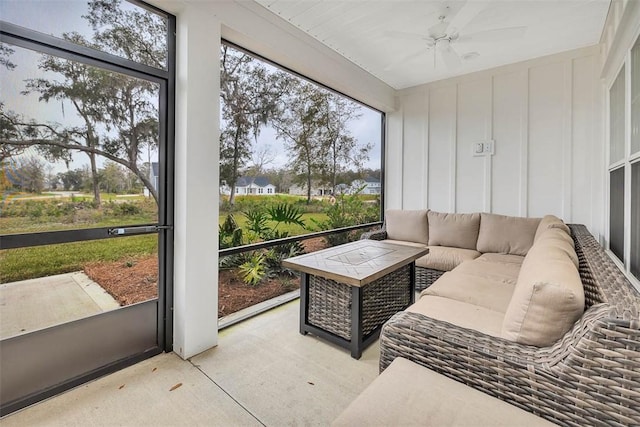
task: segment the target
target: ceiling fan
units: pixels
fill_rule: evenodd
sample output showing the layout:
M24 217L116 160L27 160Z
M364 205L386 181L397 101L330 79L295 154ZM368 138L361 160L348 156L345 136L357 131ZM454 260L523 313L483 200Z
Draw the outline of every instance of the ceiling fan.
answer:
M428 50L433 51L434 69L436 65L436 57L440 56L447 69L455 69L463 63L461 58L476 57L477 53L466 54L461 57L452 45L462 45L467 42L497 42L522 37L528 27L521 26L493 29L471 33L464 33L464 29L482 10L486 6L481 2L467 2L450 20L450 7L446 6L438 18L438 22L427 29L427 35L394 31L385 32L389 37L418 40L423 40ZM426 50L422 46L419 51L413 53L390 65L386 69L393 68Z

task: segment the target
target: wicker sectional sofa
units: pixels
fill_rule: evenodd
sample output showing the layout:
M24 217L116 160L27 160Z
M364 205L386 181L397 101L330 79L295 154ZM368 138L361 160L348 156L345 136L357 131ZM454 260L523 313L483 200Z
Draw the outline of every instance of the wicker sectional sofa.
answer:
M380 368L382 372L397 356L405 358L561 425L640 425L640 295L586 229L580 225L566 226L556 218L531 219L475 214L479 219L475 252L471 258L457 262L459 255L450 255L450 273L432 267L444 265L446 258L425 259L416 265L434 271L422 275L424 290L414 305L395 315L384 325L380 340ZM448 246L433 251L434 243L456 243L443 236L454 231L450 226L468 224L470 218L429 212L412 211L408 213L393 212L387 216L384 230L366 236L376 238L394 237L399 244L427 244L435 255L446 253ZM410 217L420 218L424 212L428 224L411 223ZM396 228L400 224L414 231L404 236ZM443 221L449 223L440 231L433 229ZM429 232L429 238L419 237L419 232ZM425 275L439 278L425 280Z

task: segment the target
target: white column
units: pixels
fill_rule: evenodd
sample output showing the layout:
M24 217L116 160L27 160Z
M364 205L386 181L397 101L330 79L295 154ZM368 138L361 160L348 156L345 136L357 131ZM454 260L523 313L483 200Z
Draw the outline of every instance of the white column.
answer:
M219 193L218 189L219 173L219 73L220 27L219 21L202 7L190 5L177 14L176 136L175 165L176 169L175 196L174 321L174 352L186 359L217 345L218 257L218 213Z

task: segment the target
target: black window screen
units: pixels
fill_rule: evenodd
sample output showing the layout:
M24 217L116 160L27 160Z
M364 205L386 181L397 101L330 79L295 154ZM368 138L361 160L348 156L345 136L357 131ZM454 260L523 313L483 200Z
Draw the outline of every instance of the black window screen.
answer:
M632 177L631 180L631 241L630 266L630 271L636 278L640 279L640 162L637 162L632 165L631 172Z
M624 195L625 191L624 184L624 168L618 168L610 173L610 247L611 251L624 263Z

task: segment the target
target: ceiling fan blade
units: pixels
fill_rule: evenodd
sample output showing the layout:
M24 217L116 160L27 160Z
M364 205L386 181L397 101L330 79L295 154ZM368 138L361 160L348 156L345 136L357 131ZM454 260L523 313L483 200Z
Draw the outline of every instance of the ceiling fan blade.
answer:
M439 38L445 35L446 35L447 28L449 27L449 23L444 20L445 19L441 19L438 23L428 28L428 33L430 37L435 38Z
M448 43L444 44L438 43L437 50L439 51L443 61L446 67L450 70L456 69L462 65L461 59L452 47Z
M518 27L512 27L489 30L466 34L459 36L456 40L456 42L490 42L501 41L507 39L514 39L523 37L527 29L526 25Z
M449 27L452 31L456 32L460 32L464 28L486 7L486 3L479 1L467 1L461 8L453 17L450 21Z
M398 39L411 40L424 40L429 39L428 35L406 32L390 30L391 31L385 31L384 34L385 36Z
M386 66L383 70L388 71L402 65L403 66L409 61L417 57L425 52L429 50L429 48L422 47L420 50L415 51L407 55L405 55Z

